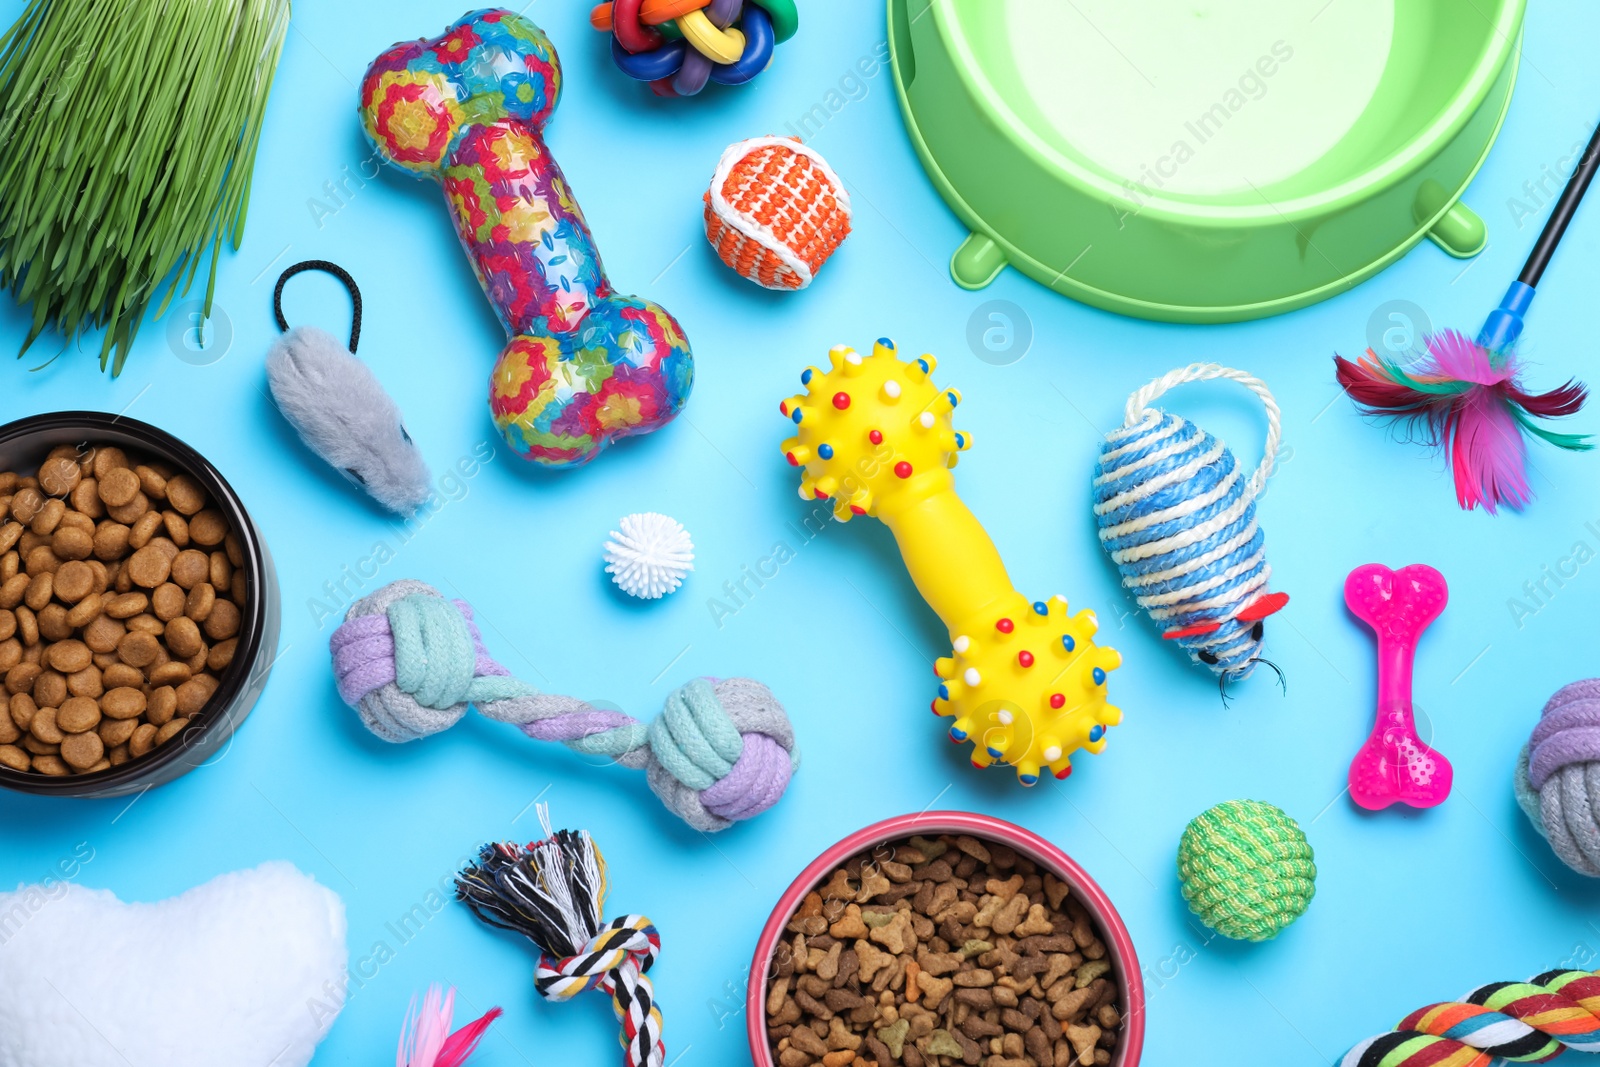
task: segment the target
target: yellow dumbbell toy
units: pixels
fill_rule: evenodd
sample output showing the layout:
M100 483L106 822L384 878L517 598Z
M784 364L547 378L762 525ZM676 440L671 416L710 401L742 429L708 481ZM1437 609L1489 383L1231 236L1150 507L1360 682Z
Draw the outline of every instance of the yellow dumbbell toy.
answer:
M1116 650L1095 646L1096 617L1087 609L1069 617L1066 598L1032 602L1015 590L991 538L956 494L952 469L972 438L953 427L952 412L962 399L956 389L941 390L929 379L936 363L931 355L901 362L891 341L880 338L867 359L844 345L831 350L829 371L808 367L800 378L807 391L783 402L779 409L796 424L797 434L782 445L790 464L804 468L801 498L832 500L835 518L844 522L856 515L876 516L892 530L915 586L949 630L954 652L933 664L941 683L932 707L935 715L956 717L949 734L955 742L974 741L974 765L1011 764L1024 785L1034 785L1045 766L1059 779L1071 774L1071 754L1081 748L1097 754L1106 746L1106 729L1121 722L1121 711L1105 702L1105 677L1122 662Z

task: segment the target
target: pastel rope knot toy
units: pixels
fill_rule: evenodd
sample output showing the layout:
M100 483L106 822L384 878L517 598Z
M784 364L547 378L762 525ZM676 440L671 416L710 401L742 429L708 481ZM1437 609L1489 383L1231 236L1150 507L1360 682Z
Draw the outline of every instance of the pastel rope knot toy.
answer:
M360 95L363 124L379 155L400 169L441 182L454 224L480 281L510 337L491 375L490 403L495 422L511 447L526 459L555 467L582 465L620 437L649 433L671 421L686 403L694 377L691 351L680 325L660 305L614 292L580 208L541 134L559 99L562 67L548 39L535 23L507 10L469 13L438 39L398 44L376 59L365 75Z
M1106 702L1107 673L1121 665L1119 654L1092 641L1099 623L1091 610L1069 615L1065 597L1031 602L1016 590L990 537L956 493L953 469L972 438L953 427L952 413L962 397L955 389L940 389L930 379L937 362L930 354L902 363L892 342L881 338L868 358L841 344L830 351L831 371L808 367L800 377L806 392L781 402L779 411L793 422L797 434L781 444L789 464L805 468L800 487L801 499L832 500L835 519L846 522L856 515L875 516L891 529L917 589L949 630L953 652L933 663L940 684L931 709L937 716L954 716L950 739L974 744L973 765L981 769L997 763L1014 766L1021 785L1034 786L1045 768L1060 780L1072 773L1071 754L1081 749L1096 755L1106 747L1108 728L1122 722L1122 711Z
M593 28L611 33L611 57L621 71L636 80L648 82L659 97L684 97L696 95L711 81L727 85L741 85L753 79L770 65L776 45L787 41L798 30L798 13L794 0L615 0L597 5L590 13Z
M765 811L783 795L799 759L788 715L766 686L750 679L694 680L672 692L660 717L647 725L620 712L595 707L575 698L546 694L514 677L488 654L468 603L448 600L426 583L402 579L354 603L330 642L338 691L372 733L391 742L406 742L451 728L474 706L487 718L515 725L533 740L561 742L576 752L609 758L621 766L646 771L649 786L668 808L698 830L715 831Z
M535 978L537 991L550 1000L565 1001L587 990L598 989L610 994L628 1067L663 1067L662 1019L648 973L661 948L660 936L651 921L642 915L625 915L605 923L601 914L608 885L604 858L587 831L550 831L547 810L542 804L538 810L548 837L531 845L489 844L481 847L478 861L461 872L456 881L457 895L484 923L521 934L541 950Z
M1317 870L1312 849L1298 823L1279 808L1267 803L1239 800L1218 804L1190 822L1182 837L1177 858L1183 896L1194 914L1207 926L1232 939L1258 942L1272 939L1305 913L1314 895Z
M1261 658L1265 619L1288 604L1287 594L1266 592L1271 570L1264 553L1264 535L1256 520L1256 502L1274 468L1281 435L1279 409L1265 383L1243 372L1213 364L1195 364L1159 378L1129 396L1123 426L1106 437L1092 483L1101 545L1120 571L1123 586L1163 632L1218 677L1219 686L1250 677ZM1264 456L1247 478L1231 450L1220 440L1177 415L1149 405L1176 385L1216 379L1235 380L1260 398L1268 420Z
M1349 610L1372 628L1377 640L1378 666L1377 710L1373 730L1351 764L1348 777L1352 799L1364 809L1377 810L1400 802L1419 809L1435 806L1447 799L1453 786L1453 766L1416 734L1412 697L1412 679L1416 649L1424 630L1444 610L1449 596L1444 578L1436 569L1416 563L1394 571L1381 564L1367 564L1352 571L1345 582L1345 599Z
M1541 720L1521 754L1515 774L1515 788L1519 804L1565 864L1577 872L1592 877L1600 877L1600 679L1571 683L1554 694L1544 707Z
M1487 1067L1505 1062L1544 1063L1567 1051L1600 1052L1600 973L1553 969L1524 983L1500 982L1479 987L1457 1002L1431 1005L1406 1016L1394 1031L1357 1044L1342 1060L1340 1067Z

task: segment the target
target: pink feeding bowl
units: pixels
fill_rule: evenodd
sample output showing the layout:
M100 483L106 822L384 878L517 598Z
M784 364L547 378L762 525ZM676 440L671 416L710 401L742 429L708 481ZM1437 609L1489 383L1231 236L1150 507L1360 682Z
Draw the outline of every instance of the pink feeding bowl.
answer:
M1130 934L1115 907L1094 879L1059 848L1030 831L998 818L972 813L947 811L902 815L873 824L846 837L822 853L799 874L779 900L761 934L752 961L746 1004L748 1038L754 1067L778 1067L766 1034L765 999L775 951L785 926L808 893L825 883L833 870L852 857L882 844L916 835L966 834L981 840L1007 845L1069 885L1073 897L1088 911L1106 945L1115 977L1122 992L1123 1024L1111 1067L1135 1067L1141 1060L1145 1027L1145 997L1137 955Z

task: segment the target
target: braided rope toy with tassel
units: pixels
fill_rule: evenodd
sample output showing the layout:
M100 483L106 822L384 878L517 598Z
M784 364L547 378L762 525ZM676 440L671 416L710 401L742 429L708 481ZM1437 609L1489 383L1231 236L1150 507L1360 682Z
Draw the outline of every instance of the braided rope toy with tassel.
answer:
M766 685L750 679L695 679L670 694L662 715L648 725L618 711L598 708L576 698L547 694L517 679L488 654L468 603L448 600L426 583L402 579L353 604L329 642L340 696L378 737L397 744L440 732L458 723L472 705L488 718L514 725L535 740L558 741L580 753L608 757L621 766L645 771L651 788L668 808L698 830L715 831L764 812L782 796L799 761L790 719Z
M1455 1003L1432 1004L1405 1017L1394 1031L1357 1044L1342 1060L1339 1067L1487 1067L1503 1063L1543 1063L1567 1051L1600 1052L1600 973L1553 969L1524 983L1498 982L1477 988Z
M546 805L538 808L546 839L526 846L506 843L482 845L478 861L464 869L456 879L457 895L484 923L523 935L541 950L535 981L539 993L548 999L564 1002L591 988L610 994L628 1067L663 1067L662 1019L648 973L661 949L659 933L648 917L630 913L605 922L602 909L608 885L604 858L587 831L551 831Z

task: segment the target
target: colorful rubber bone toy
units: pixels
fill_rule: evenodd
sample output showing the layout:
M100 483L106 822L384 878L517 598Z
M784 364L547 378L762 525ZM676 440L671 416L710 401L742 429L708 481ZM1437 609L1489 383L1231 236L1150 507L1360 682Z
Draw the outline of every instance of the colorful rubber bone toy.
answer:
M1272 572L1265 556L1265 535L1256 518L1256 502L1273 470L1280 439L1280 410L1264 382L1244 372L1214 364L1193 364L1151 381L1128 398L1123 426L1106 436L1092 484L1101 545L1118 568L1124 587L1169 639L1217 676L1219 687L1250 677L1259 662L1278 669L1261 655L1266 619L1287 605L1288 594L1266 591ZM1216 379L1234 380L1252 391L1262 403L1268 421L1263 457L1247 478L1233 452L1215 436L1177 415L1149 405L1175 385Z
M593 28L611 33L612 60L628 77L649 83L658 97L684 97L696 95L710 82L737 86L753 79L770 65L776 45L790 39L798 30L798 13L794 0L617 0L596 5L589 16Z
M586 464L617 438L656 431L676 416L687 400L693 377L692 354L682 329L666 310L640 298L617 295L607 278L586 221L540 132L559 101L561 66L548 37L531 20L502 9L467 14L438 39L398 44L373 61L361 86L361 112L367 133L382 158L415 175L441 182L453 220L474 269L511 338L492 373L490 403L495 422L513 449L527 459L555 468Z
M1339 1067L1488 1067L1508 1063L1545 1063L1570 1050L1589 1053L1600 1052L1600 973L1557 969L1536 976L1527 982L1494 982L1475 989L1458 1002L1435 1004L1409 1014L1392 1032L1363 1041L1347 1053Z
M1415 730L1412 696L1414 654L1423 631L1443 611L1449 597L1445 578L1432 567L1415 563L1396 571L1377 563L1360 566L1347 575L1344 597L1349 610L1373 629L1377 639L1378 669L1377 713L1374 729L1350 766L1349 783L1352 799L1364 809L1378 810L1398 802L1417 808L1434 807L1448 798L1453 784L1453 768L1448 760L1420 739Z
M1096 754L1105 748L1107 728L1121 723L1122 713L1105 701L1107 673L1120 665L1118 652L1094 645L1097 618L1087 609L1069 617L1065 598L1031 602L1015 590L992 540L957 495L951 470L972 439L952 426L952 412L961 399L956 389L941 390L929 379L936 362L931 355L901 363L891 340L881 339L867 359L844 345L830 351L831 370L806 369L800 378L807 392L784 401L779 410L796 424L797 434L782 445L790 464L805 467L800 496L833 501L834 518L845 522L857 514L879 517L893 532L916 587L949 630L954 652L933 665L941 683L931 709L937 716L955 716L951 740L975 742L974 766L983 768L997 762L1015 766L1021 784L1034 785L1044 767L1060 779L1072 773L1071 754L1080 748Z

